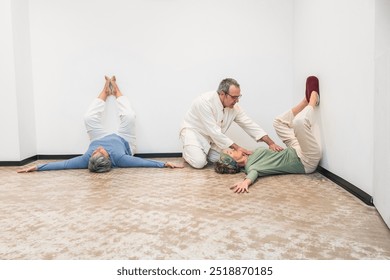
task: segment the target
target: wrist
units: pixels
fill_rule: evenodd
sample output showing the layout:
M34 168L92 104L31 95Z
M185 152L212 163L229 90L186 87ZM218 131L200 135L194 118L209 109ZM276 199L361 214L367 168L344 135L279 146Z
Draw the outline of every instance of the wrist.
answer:
M268 146L270 146L274 144L275 144L273 140L267 135L263 136L262 138L260 138L258 142L261 141L265 142Z
M238 144L233 143L230 147L232 149L237 150L241 147L237 145Z
M250 179L246 178L244 181L244 183L248 186L250 186L252 182Z

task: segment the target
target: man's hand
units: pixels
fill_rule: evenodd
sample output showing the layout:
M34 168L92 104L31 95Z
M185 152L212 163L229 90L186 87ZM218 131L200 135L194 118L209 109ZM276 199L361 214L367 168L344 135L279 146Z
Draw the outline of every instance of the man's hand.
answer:
M244 148L240 147L237 149L247 155L251 155L253 152Z
M278 145L274 143L270 145L269 144L269 149L270 149L276 152L279 152L285 149L283 148Z
M259 141L262 141L266 143L269 147L269 149L270 149L276 152L279 152L285 149L276 144L275 143L268 135L266 135L262 137Z
M251 155L253 152L242 147L241 147L238 145L234 143L235 144L233 144L229 147L235 150L240 151L245 154L247 155Z

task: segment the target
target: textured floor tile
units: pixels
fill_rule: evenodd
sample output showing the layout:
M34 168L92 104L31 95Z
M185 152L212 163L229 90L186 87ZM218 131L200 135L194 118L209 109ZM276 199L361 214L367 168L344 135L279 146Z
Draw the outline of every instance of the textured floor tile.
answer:
M390 259L390 231L374 207L368 206L318 173L307 175L284 175L261 178L255 183L248 194L239 195L232 193L229 187L243 178L245 174L224 175L216 174L210 166L200 171L187 166L183 169L151 169L145 168L115 169L105 174L93 174L86 170L70 170L16 174L17 167L0 167L2 182L0 186L0 259L248 259ZM173 160L181 163L179 158Z

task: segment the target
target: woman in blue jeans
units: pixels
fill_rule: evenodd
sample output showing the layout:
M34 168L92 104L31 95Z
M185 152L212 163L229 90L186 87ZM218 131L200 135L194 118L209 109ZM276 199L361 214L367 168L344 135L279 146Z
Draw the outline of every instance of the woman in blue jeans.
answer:
M183 167L170 162L164 162L155 160L145 159L133 156L135 147L135 114L131 107L129 100L126 96L123 96L117 85L115 75L111 79L106 76L106 80L104 88L97 98L92 102L85 115L85 123L86 129L91 141L88 150L82 155L68 160L36 165L18 170L19 173L25 172L70 169L83 169L87 168L92 172L100 173L109 171L113 167L149 167L160 168L167 167L174 168ZM110 95L115 96L119 113L120 124L117 133L109 134L103 127L102 122L102 118L105 108L106 100Z

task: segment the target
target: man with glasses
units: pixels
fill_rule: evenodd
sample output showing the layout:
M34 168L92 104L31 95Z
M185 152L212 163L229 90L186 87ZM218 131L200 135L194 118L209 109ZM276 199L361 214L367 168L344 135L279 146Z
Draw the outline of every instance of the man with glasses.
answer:
M232 123L235 122L250 136L258 142L261 141L267 143L270 149L276 151L280 151L284 149L273 142L264 130L250 118L246 114L237 104L241 96L240 86L236 80L230 78L226 78L220 82L218 90L205 93L194 100L182 123L180 134L180 138L183 144L183 159L194 168L202 168L207 165L208 161L213 162L218 161L222 150L229 148L240 151L249 156L252 152L238 145L225 134Z

